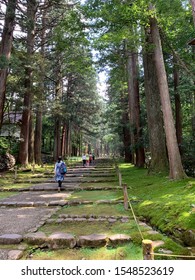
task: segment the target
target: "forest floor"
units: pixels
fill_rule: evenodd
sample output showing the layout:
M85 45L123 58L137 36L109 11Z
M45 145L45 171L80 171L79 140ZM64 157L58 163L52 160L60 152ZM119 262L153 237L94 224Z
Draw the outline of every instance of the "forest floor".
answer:
M179 259L170 255L184 255L190 258L195 254L195 179L190 178L180 181L171 181L165 176L161 174L155 175L148 175L147 170L136 168L129 164L120 164L119 168L122 175L122 183L127 185L130 206L128 210L124 210L123 199L123 192L115 168L111 160L96 160L95 166L84 168L80 165L68 168L68 173L63 184L62 192L58 193L57 186L53 178L53 167L37 168L33 171L20 170L17 174L13 171L0 175L0 259L46 259L50 260L59 259L109 259L113 260L120 259L143 259L141 243L143 239L152 240L156 254L155 259Z

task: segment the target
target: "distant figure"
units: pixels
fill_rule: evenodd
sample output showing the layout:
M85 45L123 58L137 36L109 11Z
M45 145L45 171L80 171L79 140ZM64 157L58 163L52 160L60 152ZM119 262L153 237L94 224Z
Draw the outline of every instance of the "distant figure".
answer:
M67 168L65 162L63 161L61 155L60 157L59 155L58 160L55 164L55 170L54 168L55 176L55 181L58 182L58 192L62 191L61 190L62 182L64 180L64 176L65 176L67 172Z
M87 157L86 159L86 154L83 154L82 158L83 166L84 167L86 167L86 161Z
M93 165L95 162L95 155L94 154L92 155Z
M89 155L89 165L93 164L92 163L93 158L91 152Z

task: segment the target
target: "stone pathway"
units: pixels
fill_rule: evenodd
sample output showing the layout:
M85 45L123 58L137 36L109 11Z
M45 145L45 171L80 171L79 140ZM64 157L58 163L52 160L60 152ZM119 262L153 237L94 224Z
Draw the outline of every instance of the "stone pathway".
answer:
M110 236L95 234L77 236L70 234L59 232L55 232L48 236L38 230L41 226L48 223L59 224L74 222L78 223L83 222L91 223L96 222L100 223L105 221L111 224L118 222L125 223L129 222L129 216L107 216L102 214L101 216L95 215L65 215L57 215L55 220L52 216L63 206L70 205L93 204L95 201L89 201L71 200L69 199L74 192L80 190L115 190L119 187L108 186L106 187L100 186L96 188L92 187L80 187L81 183L86 182L98 182L103 183L116 181L114 169L105 167L94 167L82 168L79 166L74 169L70 169L63 183L62 192L57 193L57 185L54 181L54 179L50 179L46 182L40 183L28 188L23 189L15 195L0 200L0 259L20 259L27 245L21 245L22 240L25 244L36 245L40 244L52 249L63 248L67 247L70 248L86 246L93 247L117 244L126 242L130 242L131 238L129 235L117 234ZM94 203L101 204L123 203L123 201L100 200ZM13 245L12 249L6 249L1 245ZM149 226L149 230L153 230Z

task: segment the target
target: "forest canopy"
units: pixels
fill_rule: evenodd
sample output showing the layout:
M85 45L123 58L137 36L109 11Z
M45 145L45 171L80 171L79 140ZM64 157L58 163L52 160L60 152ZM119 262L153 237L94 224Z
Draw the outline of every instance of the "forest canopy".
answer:
M195 4L194 0L187 1L177 0L123 0L88 0L84 1L52 0L0 0L0 153L11 153L22 166L31 163L41 164L45 160L55 160L60 154L64 157L80 156L84 153L92 152L97 156L119 156L139 167L148 167L151 172L168 172L171 179L181 179L195 174L195 59ZM105 75L106 84L102 93L99 85L101 75Z

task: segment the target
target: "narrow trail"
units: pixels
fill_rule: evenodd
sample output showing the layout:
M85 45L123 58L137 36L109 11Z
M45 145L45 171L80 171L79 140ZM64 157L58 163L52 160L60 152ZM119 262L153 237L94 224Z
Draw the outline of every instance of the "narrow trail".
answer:
M85 168L78 166L69 169L64 181L61 192L57 193L57 185L54 179L49 179L45 182L37 183L33 186L22 189L15 195L0 200L0 259L21 259L28 245L34 245L47 247L51 249L75 248L86 247L94 248L104 246L111 246L131 242L131 230L133 219L132 214L128 211L123 211L123 204L122 191L118 185L115 169L107 160L97 162L95 166L90 166ZM154 234L158 233L144 223L139 223L143 230ZM126 231L129 223L129 230L128 234L124 233L124 226ZM162 245L163 241L157 241L155 245ZM5 248L9 244L9 249Z

